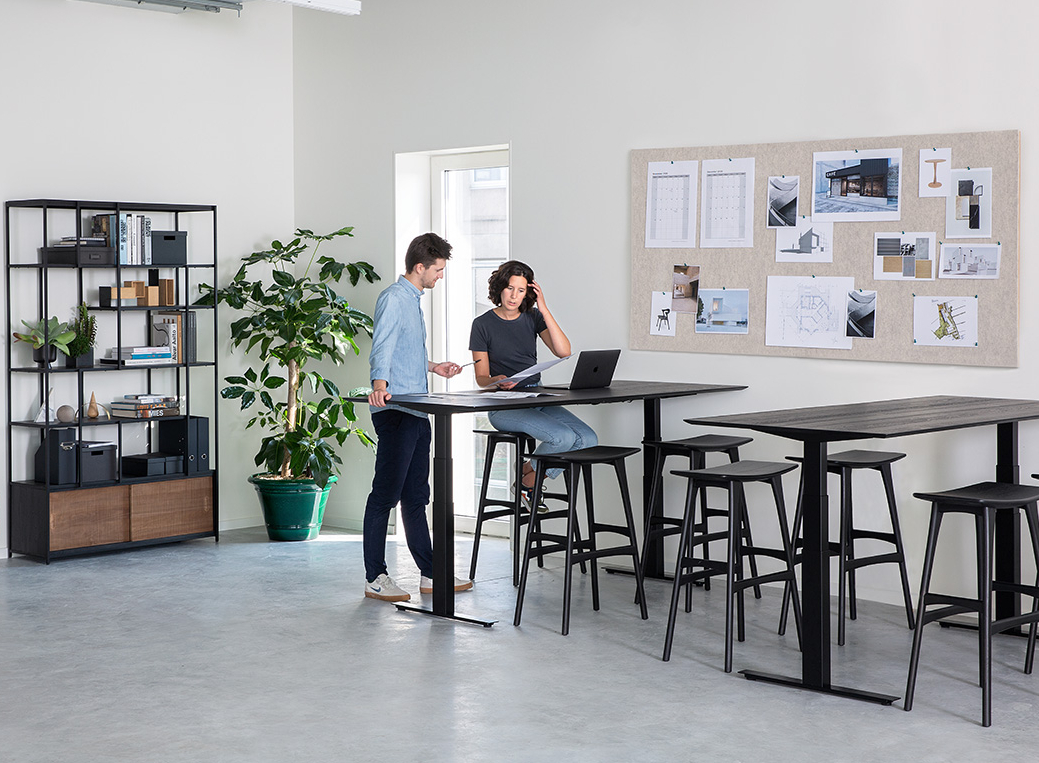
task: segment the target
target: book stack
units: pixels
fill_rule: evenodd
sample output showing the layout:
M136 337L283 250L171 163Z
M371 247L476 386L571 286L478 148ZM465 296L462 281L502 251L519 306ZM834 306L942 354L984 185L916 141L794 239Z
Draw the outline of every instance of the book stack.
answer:
M107 349L105 357L100 359L100 363L110 365L118 365L124 367L143 365L152 365L173 362L172 353L170 347L152 346L141 346L139 347L114 347Z
M108 244L108 239L104 236L82 236L77 238L76 236L65 236L52 246L59 247L73 247L77 245L84 247L106 247Z
M180 416L180 399L176 396L151 395L151 394L142 393L126 395L121 399L115 400L110 404L111 416L120 418L143 419L176 416Z
M143 215L128 213L94 215L92 219L92 234L90 238L99 238L118 253L118 263L124 265L148 265L152 263L151 219Z

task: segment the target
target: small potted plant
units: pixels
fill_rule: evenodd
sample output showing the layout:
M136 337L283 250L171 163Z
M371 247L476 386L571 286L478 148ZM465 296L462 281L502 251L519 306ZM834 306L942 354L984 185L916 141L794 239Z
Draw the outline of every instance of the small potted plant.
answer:
M21 321L29 332L13 332L14 339L32 344L33 350L33 359L37 364L48 365L56 359L58 350L68 355L68 343L76 336L67 323L59 322L55 316L48 319L41 319L33 323Z
M76 316L69 324L69 329L75 332L75 336L68 344L66 352L66 368L91 368L94 364L94 349L97 329L95 316L91 315L85 303L81 303L75 310Z
M201 283L199 304L221 303L246 314L230 324L232 349L242 346L255 362L241 375L225 377L228 386L220 392L225 399L238 399L241 410L254 409L246 428L256 425L267 432L254 459L267 470L249 477L259 496L271 540L305 540L318 536L329 489L342 463L333 443L341 446L351 434L370 448L374 444L370 436L356 425L354 407L333 381L307 366L313 361L342 364L347 358L346 350L358 355L357 335L372 335L373 317L355 308L333 288L346 272L353 287L363 278L370 283L381 279L368 262L345 263L317 253L321 243L352 234L351 226L323 236L301 228L290 242L273 241L269 249L243 257L241 267L227 287L218 290ZM298 259L309 251L309 259L301 274Z

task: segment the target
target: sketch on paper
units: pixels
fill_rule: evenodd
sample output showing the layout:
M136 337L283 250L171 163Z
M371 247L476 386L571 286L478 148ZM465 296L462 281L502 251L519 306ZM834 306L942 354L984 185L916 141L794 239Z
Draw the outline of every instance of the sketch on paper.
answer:
M698 161L663 161L648 163L645 248L684 248L695 247L695 229Z
M753 195L755 162L754 158L705 160L702 163L701 226L700 247L721 248L753 247L753 235L754 203Z
M749 289L711 289L701 288L699 293L695 332L702 333L746 334L749 330Z
M1000 270L1001 244L943 244L941 248L939 272L939 278L978 279L998 279Z
M776 229L776 262L813 262L828 263L833 261L833 222L816 222L804 217L797 219L795 226Z
M676 263L673 267L672 284L672 302L671 306L674 312L680 312L696 314L698 310L698 304L697 300L699 287L700 267Z
M936 273L936 234L932 232L893 232L875 234L874 264L874 280L934 280Z
M771 346L836 349L852 349L852 339L846 331L848 294L854 289L854 279L850 277L823 277L769 276L767 280L766 305L766 329L765 344Z
M926 148L920 150L919 173L919 197L944 197L949 195L951 183L952 152L950 148Z
M914 296L914 344L927 346L974 347L978 345L978 298L974 296L941 297L937 296Z
M901 176L902 152L901 148L848 151L817 152L813 154L813 186L811 215L813 220L834 222L857 221L891 221L900 219Z
M649 332L651 335L675 337L675 318L672 307L672 296L670 292L653 291L651 295L651 308Z
M794 226L797 220L799 205L799 176L787 176L769 176L768 181L768 202L767 228L778 228Z
M988 238L992 236L992 215L993 201L991 168L968 168L951 170L951 189L947 199L946 238Z
M867 338L871 339L875 337L875 320L877 297L877 291L854 290L847 293L847 312L846 335L852 338Z

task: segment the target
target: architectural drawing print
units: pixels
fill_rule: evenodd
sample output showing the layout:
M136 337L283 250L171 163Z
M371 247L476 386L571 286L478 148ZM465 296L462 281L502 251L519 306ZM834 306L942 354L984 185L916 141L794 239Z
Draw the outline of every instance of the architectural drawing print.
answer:
M978 343L978 298L974 296L950 296L946 297L916 296L914 300L914 343L918 345L956 347L976 347Z
M793 227L776 229L776 262L819 262L828 263L833 261L833 222L816 222L803 217L798 219Z
M902 149L874 149L876 150L820 152L813 154L812 219L818 221L891 221L900 219Z
M998 279L1000 270L1001 244L942 244L941 251L939 277L961 279Z
M823 348L828 349L852 349L852 339L847 333L848 295L854 288L854 279L850 277L819 277L769 276L767 280L766 309L766 345L775 346Z
M773 176L768 178L768 204L767 227L776 228L794 226L798 217L799 187L799 176Z

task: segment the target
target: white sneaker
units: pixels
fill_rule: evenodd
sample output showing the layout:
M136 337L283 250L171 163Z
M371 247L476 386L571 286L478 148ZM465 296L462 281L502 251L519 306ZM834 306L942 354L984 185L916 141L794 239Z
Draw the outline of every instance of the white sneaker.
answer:
M454 590L458 592L472 589L474 584L472 580L464 580L454 576ZM433 591L433 582L431 578L420 576L420 594L431 594Z
M366 581L364 597L388 601L408 601L411 597L409 593L400 588L388 574L383 573L370 583Z

